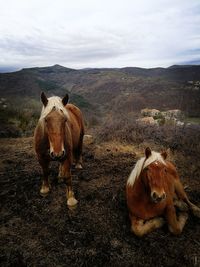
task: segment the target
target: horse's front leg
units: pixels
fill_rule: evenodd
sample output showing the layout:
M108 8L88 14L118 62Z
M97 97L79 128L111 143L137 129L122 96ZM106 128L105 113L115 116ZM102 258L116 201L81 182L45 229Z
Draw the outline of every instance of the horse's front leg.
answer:
M48 178L49 172L49 160L41 158L39 158L39 162L42 168L43 173L42 180L42 185L40 190L40 194L43 196L45 196L49 193L50 189L50 186Z
M178 216L177 217L175 208L173 204L169 205L168 205L166 209L166 217L168 224L169 231L175 235L177 235L181 234L182 231L188 218L188 213L186 212L180 212Z
M59 182L63 181L64 180L63 169L63 163L60 163L59 166L59 170L57 178Z
M66 181L66 190L67 204L69 207L73 207L77 205L78 201L75 199L73 189L72 191L72 186L71 169L71 163L69 159L66 159L65 161L61 163L60 168L60 173L62 178L63 176L65 183Z
M131 223L131 229L134 234L139 237L141 237L163 226L165 222L163 218L159 217L154 218L147 221L142 220L130 215Z

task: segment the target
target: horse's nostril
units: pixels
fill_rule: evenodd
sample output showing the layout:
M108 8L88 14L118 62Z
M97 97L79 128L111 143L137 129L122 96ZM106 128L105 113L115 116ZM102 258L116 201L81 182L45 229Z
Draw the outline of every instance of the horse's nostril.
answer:
M157 198L157 195L154 191L152 194L152 198L155 199Z
M65 155L65 150L63 150L62 153L62 157L66 156Z
M51 158L55 158L55 156L53 152L50 152L50 154Z
M163 200L166 199L166 193L163 193L162 198Z

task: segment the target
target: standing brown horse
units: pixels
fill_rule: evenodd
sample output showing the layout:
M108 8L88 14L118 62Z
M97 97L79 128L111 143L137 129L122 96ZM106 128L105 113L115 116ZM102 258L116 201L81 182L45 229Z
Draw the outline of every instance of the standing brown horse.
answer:
M164 220L161 216L165 216L169 227L169 231L176 235L181 233L188 217L188 213L186 211L190 208L194 215L200 218L200 209L192 203L189 200L180 181L176 168L172 163L166 160L167 152L159 153L150 150L150 148L146 148L145 153L145 157L142 157L136 164L127 182L126 190L127 198L127 203L129 211L129 215L131 222L131 230L138 236L142 236L160 227L164 224ZM177 217L175 206L177 206L180 211Z
M43 92L41 95L41 100L43 104L42 112L34 133L35 149L38 159L43 171L42 185L40 191L42 195L48 194L50 190L50 186L48 178L49 172L49 164L52 159L60 162L59 172L59 176L65 179L67 187L67 202L68 206L75 206L77 203L72 189L71 172L71 166L75 161L75 168L82 168L82 150L84 131L84 127L83 118L80 110L75 106L71 104L68 104L68 94L62 99L56 96L48 98Z

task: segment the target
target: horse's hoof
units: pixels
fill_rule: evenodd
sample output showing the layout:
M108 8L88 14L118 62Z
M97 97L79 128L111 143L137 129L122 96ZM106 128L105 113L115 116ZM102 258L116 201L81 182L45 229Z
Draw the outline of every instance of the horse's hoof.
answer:
M196 207L193 207L192 210L193 215L196 217L200 218L200 208Z
M187 212L182 212L181 211L180 216L183 220L187 220L189 216ZM180 218L179 219L180 221Z
M46 196L47 196L50 190L48 187L43 187L42 189L41 187L40 194L40 195L45 197Z
M82 164L81 163L77 163L75 166L75 169L83 169Z
M175 200L174 203L175 207L178 208L179 211L187 212L189 209L187 204L182 201L178 200Z
M161 227L165 224L165 220L162 218L157 218L156 221L156 225L157 227Z
M78 202L74 197L70 197L67 201L67 204L69 207L73 207L72 208L76 206Z

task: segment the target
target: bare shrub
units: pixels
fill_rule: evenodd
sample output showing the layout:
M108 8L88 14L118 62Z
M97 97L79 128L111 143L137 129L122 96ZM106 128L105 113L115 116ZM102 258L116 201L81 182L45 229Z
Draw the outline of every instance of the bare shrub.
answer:
M136 122L136 115L132 116L127 116L120 115L116 116L111 116L104 121L102 125L97 132L97 136L99 141L105 141L116 140L122 142L129 143L133 143L152 142L172 149L194 154L200 151L200 125L187 125L182 126L170 125L164 125L160 126L152 125L141 125Z

